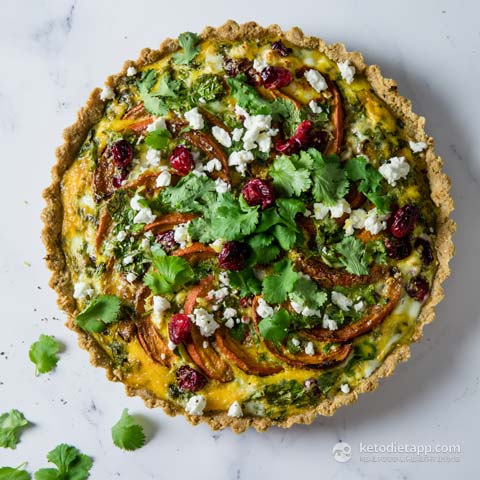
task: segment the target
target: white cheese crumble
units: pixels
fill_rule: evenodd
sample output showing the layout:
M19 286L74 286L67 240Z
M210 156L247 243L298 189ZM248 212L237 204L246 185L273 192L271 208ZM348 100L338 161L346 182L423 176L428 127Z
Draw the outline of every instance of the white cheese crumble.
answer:
M169 350L174 351L177 346L173 341L169 339L168 342L168 346Z
M222 179L221 178L217 178L215 181L215 189L218 194L222 194L227 192L230 190L231 186L230 184L226 182Z
M321 203L314 203L313 206L313 215L316 220L320 220L324 219L329 212L329 207L328 207Z
M170 302L166 298L161 296L156 295L154 296L153 297L153 310L155 314L161 315L164 311L168 310L171 306Z
M262 58L263 59L254 59L253 63L253 67L257 72L261 73L264 69L268 67L268 63Z
M291 339L291 343L295 346L297 347L300 346L301 343L299 339L294 337L294 338Z
M380 166L378 170L380 174L384 177L391 186L395 186L397 181L407 176L410 170L410 166L404 157L392 157L384 164Z
M221 287L220 289L216 290L212 290L208 292L208 296L214 300L215 300L215 303L220 303L229 295L229 291L227 287Z
M341 76L345 80L347 84L351 84L353 81L356 70L354 66L350 65L349 59L344 62L341 62L337 63L337 65L340 71Z
M306 354L311 356L315 354L315 350L312 342L310 341L306 344L305 348L305 352Z
M74 289L73 298L78 299L83 299L89 297L90 297L94 294L94 290L85 282L81 281L74 284Z
M132 255L129 255L123 258L123 265L128 265L132 263L133 263L134 259Z
M126 279L129 283L133 283L137 278L137 275L133 272L128 272L126 275Z
M137 69L133 66L131 66L127 68L126 75L128 76L132 76L136 75L137 71Z
M386 221L387 216L379 214L376 208L372 208L374 209L369 210L366 217L364 227L365 229L374 235L378 233L386 228Z
M213 315L203 308L195 309L191 318L194 324L198 326L200 330L201 335L205 337L211 336L220 326L214 319Z
M348 311L352 305L353 302L347 297L343 294L339 292L335 291L332 291L331 295L331 299L334 304L338 306L341 310L346 311Z
M104 86L100 94L100 99L104 101L106 100L113 99L115 96L114 90L109 86Z
M206 163L204 167L204 170L210 173L214 172L215 171L220 171L222 168L222 164L219 159L215 158L213 158Z
M344 199L340 199L337 203L337 204L329 208L332 218L338 218L342 217L344 213L349 213L351 212L351 208L348 202Z
M262 318L264 318L272 316L274 312L272 307L266 303L264 299L260 297L256 310L257 314Z
M167 129L165 119L164 117L157 117L152 123L148 125L147 130L149 132L150 132L161 129Z
M149 148L146 153L145 159L148 166L150 166L155 167L159 165L161 159L161 155L160 151L153 149Z
M228 416L236 418L242 417L243 416L243 412L241 406L238 401L234 401L230 406L228 410Z
M199 112L197 107L196 107L184 113L184 118L188 121L190 126L195 130L200 130L204 128L204 121L203 117L200 112Z
M348 394L350 391L350 387L347 383L343 383L345 384L342 384L340 388L343 393Z
M173 231L174 229L174 240L179 244L181 248L185 248L190 242L191 244L191 239L190 235L188 231L189 223L191 222L186 222L188 223L184 223L174 226Z
M309 103L309 106L312 112L316 114L318 114L322 112L323 110L321 106L316 102L313 100L312 99Z
M230 284L229 276L227 272L220 272L219 277L219 281L221 284L229 286Z
M242 176L246 176L246 171L248 164L252 162L254 159L252 152L244 150L240 151L236 151L231 153L229 157L228 162L229 166L235 167L235 168Z
M171 177L172 179L170 172L167 171L169 170L163 170L158 176L155 184L157 188L169 186L171 183Z
M133 220L135 224L145 223L146 224L153 222L156 218L156 216L152 214L150 207L144 207L139 203L144 198L136 193L134 197L130 201L130 207L134 210L138 212Z
M419 153L423 151L427 148L427 144L425 142L421 141L417 142L409 141L409 146L413 153Z
M324 314L322 321L322 327L333 331L333 330L337 330L338 328L337 322L335 320L331 319L326 315L328 314Z
M223 313L223 318L227 320L233 318L237 315L237 310L231 307L229 307L225 309Z
M360 301L354 304L353 307L356 312L360 312L361 311L365 308L365 304L364 301L360 300Z
M125 239L127 235L125 231L121 230L123 231L118 232L116 238L119 242L123 242Z
M185 410L188 414L197 416L203 414L204 409L206 405L206 400L204 396L202 395L193 395L188 401L185 407Z
M225 130L222 128L217 126L213 126L212 129L212 134L217 141L223 146L229 148L232 144L232 140L229 133Z
M323 76L316 70L310 69L305 72L304 75L305 78L315 91L320 92L328 88L327 82Z
M243 135L244 131L244 129L242 128L235 128L232 132L232 140L236 142L240 141Z

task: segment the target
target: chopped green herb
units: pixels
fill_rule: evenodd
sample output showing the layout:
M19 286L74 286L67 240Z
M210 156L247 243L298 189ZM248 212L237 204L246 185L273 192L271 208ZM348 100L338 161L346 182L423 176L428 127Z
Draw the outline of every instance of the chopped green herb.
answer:
M294 195L298 196L309 189L311 185L310 175L308 170L304 168L297 168L288 156L282 155L277 158L269 170L269 175L272 177L275 188L279 191L290 197Z
M230 271L229 276L230 286L234 289L240 290L240 296L243 297L259 294L261 290L261 283L255 276L252 269L248 268L243 270L237 271Z
M341 242L335 245L335 249L340 256L340 260L348 272L357 275L364 275L368 274L368 266L364 244L358 239L352 236L345 236Z
M93 463L92 459L88 456L83 454L75 447L64 444L60 444L53 450L48 453L47 458L49 462L54 464L58 468L45 468L38 470L35 474L35 480L85 480L89 477L89 473Z
M288 333L288 329L290 325L290 316L287 310L281 308L272 315L272 317L268 317L261 320L258 325L260 333L262 337L275 343L278 343L285 339Z
M76 322L84 331L100 333L105 330L108 324L114 323L118 320L121 309L121 300L117 297L113 295L99 295L91 300L84 310L79 314L77 315Z
M4 413L0 415L0 447L6 448L15 449L19 441L21 430L27 426L29 422L21 412L13 408L9 413Z
M188 32L184 32L179 35L178 40L179 45L184 51L175 52L172 56L175 63L185 65L191 63L194 58L196 57L200 50L198 44L200 40L196 33Z
M263 294L266 301L270 303L281 303L285 301L288 295L293 289L299 275L293 270L292 262L286 258L273 265L273 274L264 278L263 283Z
M142 426L136 423L133 417L129 414L127 409L124 409L121 416L120 420L112 427L111 431L113 443L118 447L124 450L130 451L138 449L145 445L145 435Z
M23 464L15 468L11 467L0 467L0 480L30 480L31 477L29 473L25 470L23 468L25 464Z
M29 351L29 357L36 367L36 375L50 372L56 366L59 359L57 355L60 349L60 344L56 341L54 337L41 334L39 340L32 344Z
M150 148L158 150L164 150L168 147L170 142L171 136L170 132L166 129L159 129L148 133L145 138L145 142Z

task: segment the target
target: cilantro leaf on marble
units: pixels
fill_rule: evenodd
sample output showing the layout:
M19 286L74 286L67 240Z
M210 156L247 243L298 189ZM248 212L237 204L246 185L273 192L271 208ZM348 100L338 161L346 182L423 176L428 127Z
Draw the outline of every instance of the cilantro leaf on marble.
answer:
M6 448L15 449L19 441L19 439L22 429L26 427L30 422L25 417L23 413L15 409L13 409L0 415L0 447Z
M32 344L29 351L29 357L36 367L36 375L49 372L55 368L59 359L57 355L60 349L60 343L52 336L45 335L41 334L38 341L37 341Z
M136 423L133 417L129 414L127 409L124 409L118 422L112 427L111 431L113 443L118 447L124 450L130 451L138 449L145 445L146 438L142 426Z
M37 471L34 476L35 480L85 480L89 477L89 473L93 463L92 459L88 456L82 453L75 447L65 444L61 444L47 454L47 458L49 462L54 464L57 468L43 468Z

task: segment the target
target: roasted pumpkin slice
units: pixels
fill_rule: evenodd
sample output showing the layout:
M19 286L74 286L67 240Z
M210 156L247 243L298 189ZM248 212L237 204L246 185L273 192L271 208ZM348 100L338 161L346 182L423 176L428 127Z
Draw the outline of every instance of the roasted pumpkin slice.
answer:
M160 334L155 326L149 318L143 318L137 325L137 336L141 345L147 354L155 361L167 367L171 365L174 355Z

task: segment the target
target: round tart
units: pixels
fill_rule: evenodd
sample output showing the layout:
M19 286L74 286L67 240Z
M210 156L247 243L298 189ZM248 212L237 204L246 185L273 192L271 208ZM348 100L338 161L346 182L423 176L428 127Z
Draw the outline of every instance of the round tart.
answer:
M158 50L145 49L136 62L127 61L121 73L108 78L104 88L94 90L74 125L65 130L64 145L58 149L52 184L45 192L47 206L43 214L47 262L54 273L51 283L68 318L68 326L79 333L80 345L90 351L92 363L106 367L109 379L125 383L128 395L140 395L149 407L161 407L170 415L182 413L193 423L205 420L214 430L228 426L237 431L312 422L317 415L331 415L338 407L353 402L360 393L375 389L380 378L392 374L396 364L409 358L409 344L421 338L423 325L434 318L434 306L443 297L441 282L448 276L454 226L449 216L453 208L447 177L441 172L442 163L424 130L424 119L412 113L409 101L399 96L395 82L382 77L377 66L366 66L360 53L347 53L342 44L328 46L319 39L304 36L297 27L285 33L279 28L229 22L218 29L207 28L199 35L184 32L177 40L165 40Z

